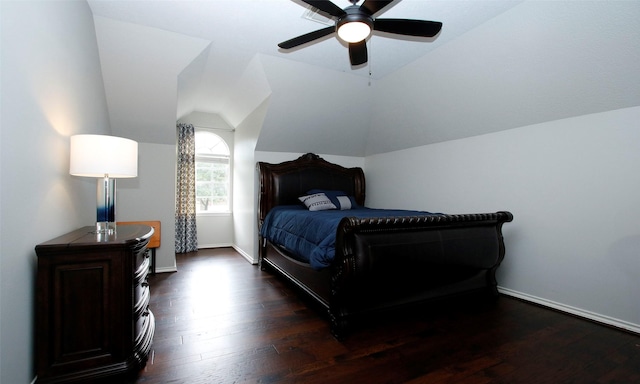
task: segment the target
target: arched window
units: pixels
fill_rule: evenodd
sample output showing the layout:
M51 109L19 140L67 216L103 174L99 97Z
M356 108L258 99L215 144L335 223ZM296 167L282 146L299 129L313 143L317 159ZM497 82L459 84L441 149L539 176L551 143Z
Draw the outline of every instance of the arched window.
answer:
M195 135L195 145L196 149L195 153L196 171L196 213L216 213L231 212L231 190L230 151L228 146L224 140L218 135L212 132L205 130L196 130Z

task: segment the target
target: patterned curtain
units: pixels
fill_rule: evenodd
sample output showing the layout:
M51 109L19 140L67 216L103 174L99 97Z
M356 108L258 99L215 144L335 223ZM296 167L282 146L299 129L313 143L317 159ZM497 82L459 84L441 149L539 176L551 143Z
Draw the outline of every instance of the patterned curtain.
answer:
M195 130L192 124L179 123L177 126L178 138L177 182L176 201L175 224L176 235L175 238L175 253L181 253L197 251L196 210L195 159Z

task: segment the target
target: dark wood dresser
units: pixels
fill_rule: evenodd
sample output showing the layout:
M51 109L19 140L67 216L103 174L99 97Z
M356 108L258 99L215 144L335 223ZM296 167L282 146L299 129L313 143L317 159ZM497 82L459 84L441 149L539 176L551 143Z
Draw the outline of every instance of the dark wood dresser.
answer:
M36 364L37 383L90 382L122 376L135 375L146 362L150 350L155 327L153 315L149 309L150 290L147 280L150 262L147 246L154 228L144 225L129 225L116 228L118 233L111 235L98 235L94 233L96 227L85 227L36 246L37 261L36 314Z

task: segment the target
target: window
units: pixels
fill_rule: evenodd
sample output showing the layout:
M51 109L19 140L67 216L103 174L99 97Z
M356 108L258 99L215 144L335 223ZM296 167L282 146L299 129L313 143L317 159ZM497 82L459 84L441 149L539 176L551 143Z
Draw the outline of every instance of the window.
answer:
M223 139L218 135L209 131L201 130L196 130L195 135L195 140L196 184L196 214L230 212L230 202L231 190L230 179L230 153L229 148Z

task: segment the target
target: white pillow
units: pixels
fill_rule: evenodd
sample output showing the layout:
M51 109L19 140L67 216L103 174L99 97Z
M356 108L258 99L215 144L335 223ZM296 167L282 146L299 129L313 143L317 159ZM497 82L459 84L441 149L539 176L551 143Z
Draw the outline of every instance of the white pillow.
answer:
M324 193L317 193L315 194L299 197L300 201L305 204L309 211L319 211L323 210L338 209Z
M350 198L347 196L336 196L337 199L339 203L341 211L342 210L348 210L352 209L352 206Z

